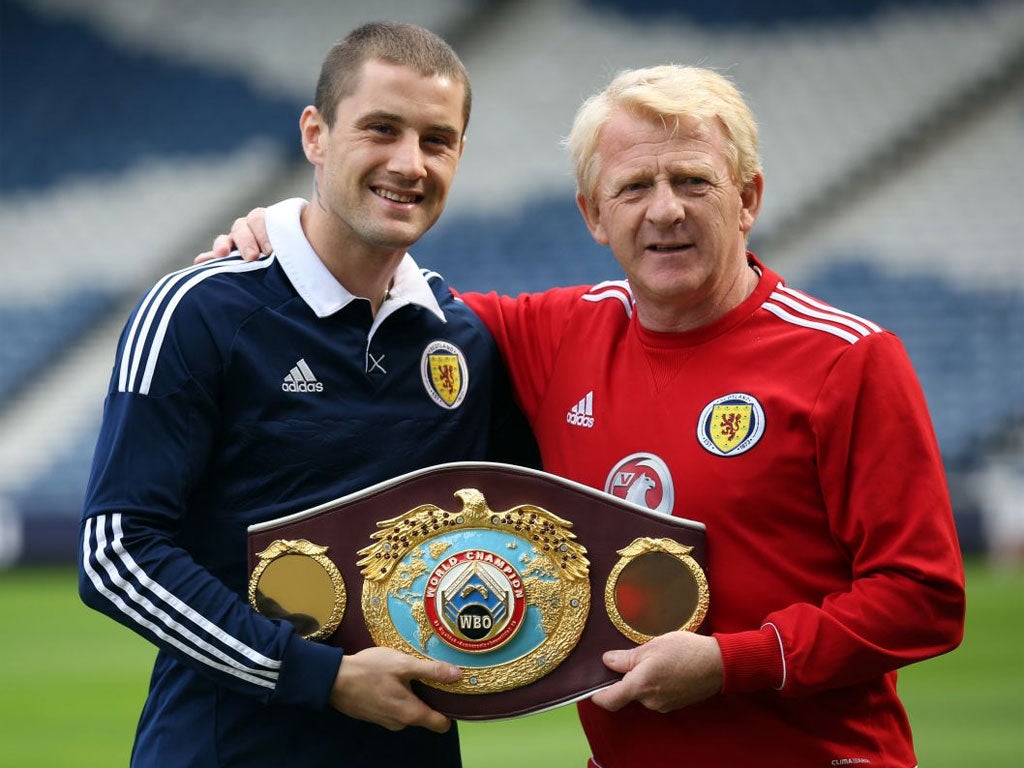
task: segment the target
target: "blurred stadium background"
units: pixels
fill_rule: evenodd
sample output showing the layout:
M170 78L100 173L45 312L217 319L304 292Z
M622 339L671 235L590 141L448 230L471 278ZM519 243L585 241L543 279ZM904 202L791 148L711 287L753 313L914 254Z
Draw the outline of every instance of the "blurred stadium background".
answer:
M1024 4L1018 0L774 0L645 0L539 0L512 2L457 0L302 0L0 0L0 230L5 238L0 285L0 565L73 561L82 496L118 332L132 304L157 275L186 264L252 205L309 193L311 174L298 148L297 117L311 94L322 56L332 42L360 22L387 17L425 25L451 40L470 70L475 96L467 149L445 218L412 253L462 288L512 292L619 277L611 255L592 243L574 207L570 167L560 144L579 102L623 68L666 62L709 65L733 77L759 116L768 189L751 247L794 285L890 327L903 338L922 378L946 462L964 550L1010 558L1024 540L1024 252Z

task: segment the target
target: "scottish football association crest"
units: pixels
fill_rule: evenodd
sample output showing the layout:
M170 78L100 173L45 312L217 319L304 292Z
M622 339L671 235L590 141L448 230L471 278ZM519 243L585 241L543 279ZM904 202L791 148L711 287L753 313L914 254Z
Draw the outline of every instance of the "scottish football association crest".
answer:
M502 512L492 511L480 491L470 488L457 491L463 509L450 512L430 504L417 507L399 517L379 523L374 543L359 551L364 583L361 606L374 643L421 657L448 661L463 667L464 675L457 683L433 687L460 693L490 693L518 688L547 675L563 661L579 640L589 611L590 592L586 551L571 531L571 523L539 507L524 504Z
M762 406L756 398L744 393L733 393L714 400L703 409L698 422L697 437L702 446L711 453L721 456L737 456L749 450L762 438L765 427L765 416Z
M428 394L435 403L447 409L457 408L462 402L468 389L469 379L465 355L457 346L446 341L436 340L427 345L421 357L421 374L424 385Z

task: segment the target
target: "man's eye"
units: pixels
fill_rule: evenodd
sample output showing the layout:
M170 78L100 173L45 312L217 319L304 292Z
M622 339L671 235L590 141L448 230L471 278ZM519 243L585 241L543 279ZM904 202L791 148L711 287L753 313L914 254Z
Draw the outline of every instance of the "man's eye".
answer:
M385 135L389 135L393 133L393 129L390 125L386 124L373 124L369 126L369 130L378 133Z

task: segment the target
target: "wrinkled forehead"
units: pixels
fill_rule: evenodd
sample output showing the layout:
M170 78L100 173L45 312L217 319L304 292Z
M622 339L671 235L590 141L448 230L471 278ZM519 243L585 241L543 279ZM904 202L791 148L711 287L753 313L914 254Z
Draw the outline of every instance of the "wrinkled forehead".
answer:
M629 104L618 107L611 112L609 122L618 119L630 122L636 126L644 126L652 131L664 133L668 138L689 137L711 140L714 135L721 133L721 125L715 117L683 112L662 112L640 105Z
M641 113L631 110L615 110L602 128L597 138L596 153L605 165L629 158L659 157L668 154L675 156L714 155L721 154L724 141L722 130L718 125L690 116L666 116L647 112Z
M715 115L706 116L687 113L664 113L641 107L620 107L611 112L609 119L598 136L596 152L600 160L607 162L622 154L653 149L660 153L681 152L702 162L706 166L718 166L721 162L731 175L737 175L736 159L723 122Z

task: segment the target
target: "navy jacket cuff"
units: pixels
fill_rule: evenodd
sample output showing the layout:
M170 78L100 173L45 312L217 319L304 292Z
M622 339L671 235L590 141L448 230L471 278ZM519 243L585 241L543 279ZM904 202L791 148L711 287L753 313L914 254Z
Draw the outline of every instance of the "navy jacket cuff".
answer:
M329 704L329 696L337 675L343 654L342 649L306 640L293 633L285 651L276 687L271 699L276 703L323 711Z

